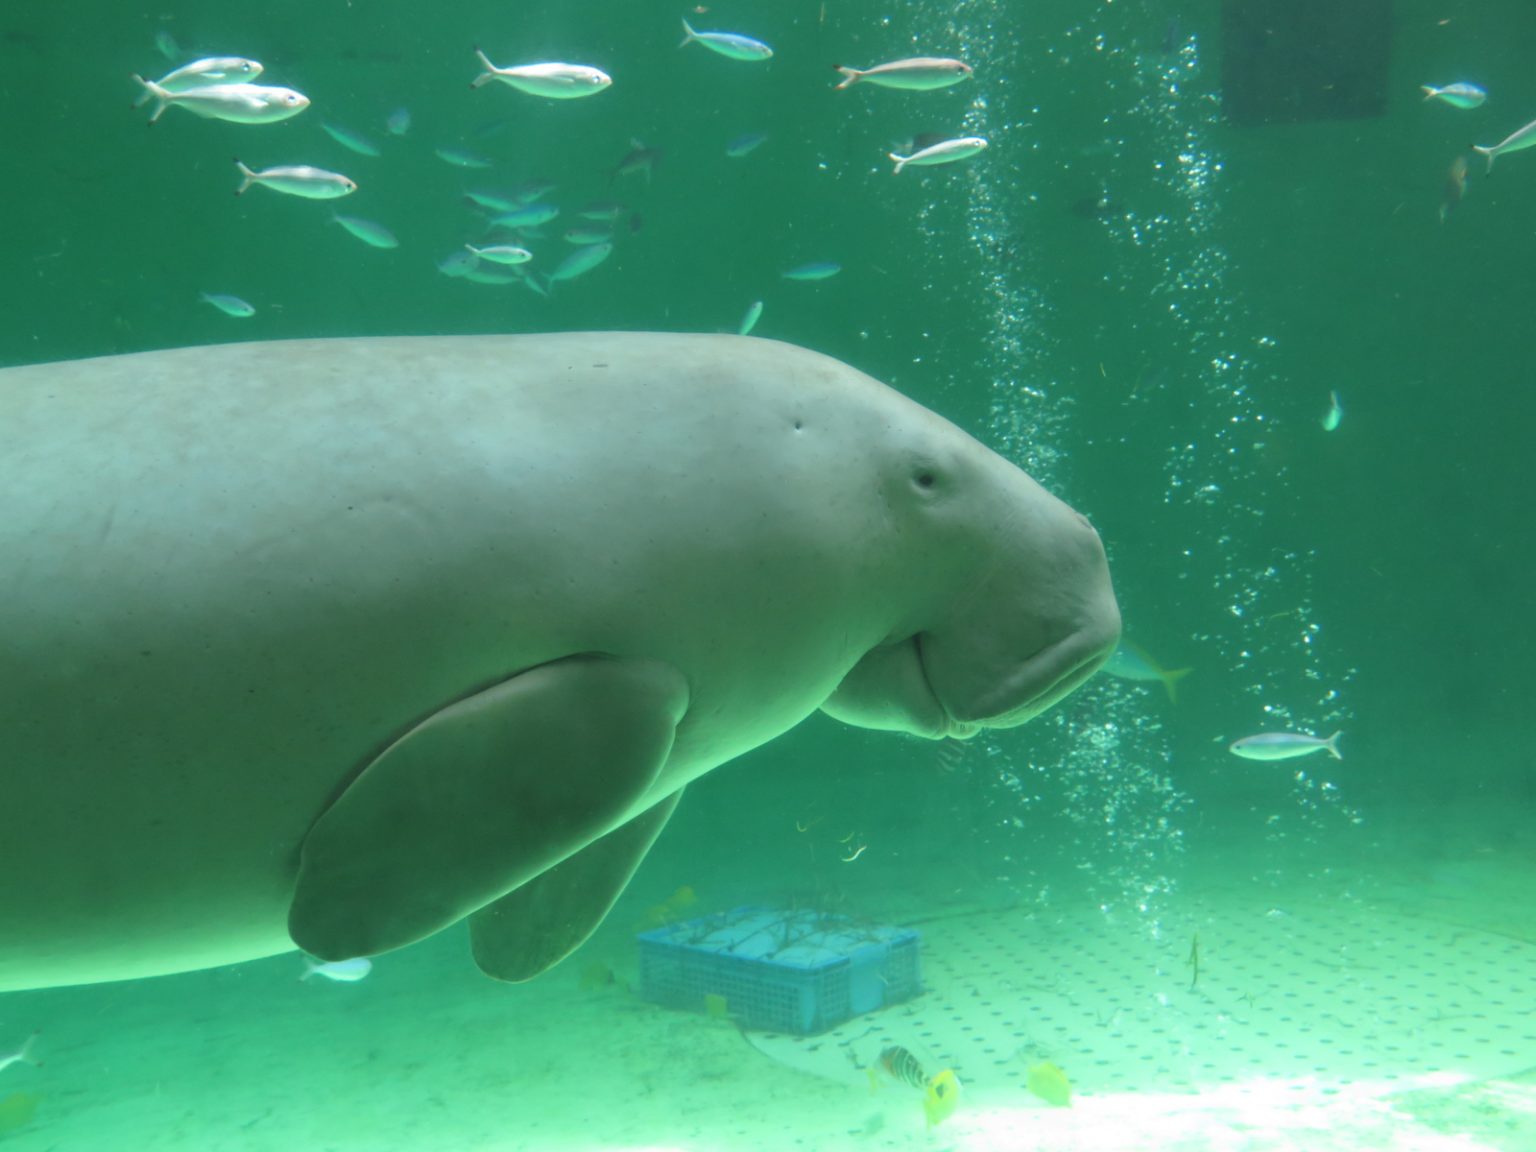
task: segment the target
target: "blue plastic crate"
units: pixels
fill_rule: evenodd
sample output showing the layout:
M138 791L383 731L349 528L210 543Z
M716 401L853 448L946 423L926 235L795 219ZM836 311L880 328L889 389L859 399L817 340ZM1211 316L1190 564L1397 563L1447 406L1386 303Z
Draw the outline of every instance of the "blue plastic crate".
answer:
M908 929L862 923L850 917L807 911L782 911L753 907L740 908L640 933L640 993L646 1000L668 1007L703 1012L708 995L723 997L729 1016L743 1027L804 1035L821 1033L855 1016L915 997L921 992L918 933Z

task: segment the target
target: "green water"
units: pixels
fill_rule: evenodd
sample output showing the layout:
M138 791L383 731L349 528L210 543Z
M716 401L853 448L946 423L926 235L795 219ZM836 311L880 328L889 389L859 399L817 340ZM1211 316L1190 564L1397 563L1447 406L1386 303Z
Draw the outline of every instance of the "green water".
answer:
M1533 938L1527 880L1534 784L1529 446L1536 405L1525 355L1536 276L1536 152L1471 163L1465 199L1439 220L1446 168L1473 143L1492 144L1536 116L1535 9L1515 1L1385 5L1387 107L1381 117L1233 126L1221 118L1223 28L1219 4L1038 2L877 5L860 0L712 6L696 25L753 33L775 46L771 64L743 64L678 44L678 8L648 1L457 5L279 0L260 4L11 4L1 14L0 365L234 340L599 328L728 331L761 299L758 334L808 345L882 378L1016 459L1095 521L1108 546L1128 634L1168 667L1193 667L1174 706L1159 689L1100 678L1033 726L978 741L947 760L920 742L849 730L819 718L694 787L636 883L637 908L690 884L708 906L791 897L876 913L1036 902L1124 908L1154 924L1217 878L1281 895L1314 884L1430 893L1468 921ZM637 215L606 264L550 294L451 279L433 265L483 233L461 193L551 178L558 204L618 198ZM302 89L314 106L279 126L234 126L171 110L149 127L127 75L168 70L154 43L163 30L190 56L234 51L266 62L265 81ZM399 250L368 249L329 221L331 205L236 188L235 155L255 167L304 162L346 172L360 189L333 207L392 228ZM589 100L547 103L495 84L471 91L477 43L498 63L567 58L609 70L613 89ZM976 79L945 92L833 91L834 63L864 65L917 52L963 56ZM1236 737L1286 727L1341 737L1345 759L1252 764L1225 751ZM894 176L885 153L916 132L987 135L991 149L969 162ZM1417 85L1475 79L1493 95L1471 112L1418 101ZM663 151L652 176L612 174L635 139ZM1429 882L1472 858L1500 862L1500 881ZM383 155L357 156L324 135L321 119L369 136ZM779 272L816 259L843 265L833 280L791 284ZM238 294L258 310L240 321L199 302L199 292ZM53 1100L5 1144L43 1149ZM465 172L432 154L443 146L483 153L495 167ZM749 157L726 158L725 143L750 130L769 136ZM391 137L383 119L399 106L413 114L409 133ZM31 1015L0 1000L0 1020L25 1032ZM1343 423L1322 429L1331 390L1343 399ZM534 247L559 250L563 217ZM330 1129L325 1147L371 1147Z

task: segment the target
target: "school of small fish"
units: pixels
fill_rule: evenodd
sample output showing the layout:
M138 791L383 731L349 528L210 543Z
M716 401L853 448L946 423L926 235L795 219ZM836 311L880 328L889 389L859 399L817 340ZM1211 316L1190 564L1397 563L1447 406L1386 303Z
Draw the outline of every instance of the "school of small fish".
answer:
M471 238L436 262L444 276L485 284L521 283L540 296L603 265L616 250L619 223L627 219L630 232L640 228L640 218L622 205L592 204L575 212L581 221L565 229L560 237L574 249L561 256L540 247L540 227L558 217L561 208L543 199L553 188L548 184L511 193L466 192L466 199L487 214L484 238ZM149 121L154 124L173 106L204 118L249 125L278 123L308 110L310 98L296 89L256 83L266 70L261 62L240 56L208 56L181 65L154 80L132 75L140 90L134 106L152 105ZM606 93L615 79L594 64L557 61L496 63L481 46L469 46L480 70L467 81L470 90L498 84L527 96L555 102L583 99ZM973 67L959 59L916 55L860 68L838 65L836 90L861 85L914 92L936 91L973 78ZM285 163L256 168L237 158L237 196L256 186L301 199L330 200L354 194L359 184L346 174L307 164ZM895 171L952 164L975 156L988 147L988 140L977 136L917 137L904 152L890 151ZM758 38L733 31L695 29L685 16L679 48L695 45L727 60L762 64L774 59L773 47ZM399 248L399 240L387 226L362 216L332 214L332 220L364 245L383 250ZM664 151L636 141L612 171L615 181L641 175L648 184ZM379 142L328 117L319 126L332 141L356 155L377 159L384 153ZM229 318L248 319L258 314L256 306L230 293L203 292L199 298ZM495 162L475 151L455 145L432 150L444 163L466 170L490 169ZM781 275L786 281L815 282L837 275L842 267L834 261L814 260L788 268ZM751 130L729 140L725 156L741 160L766 143L767 133ZM413 123L409 109L399 106L384 119L384 129L392 138L407 135ZM763 301L755 301L736 330L749 333L762 315ZM170 60L181 54L173 39L161 32L156 47Z
M463 199L482 214L483 236L468 238L436 262L443 276L488 285L520 284L542 296L605 265L641 225L640 217L619 201L594 202L572 209L553 241L540 230L562 217L562 208L548 199L555 185L539 180L511 190L466 190ZM265 83L263 63L243 56L207 56L184 63L154 80L132 75L139 89L134 107L150 106L150 124L176 106L203 118L245 125L278 124L308 110L311 99L296 89ZM480 69L467 79L470 90L502 85L525 97L563 102L603 95L616 85L613 75L591 63L552 61L497 63L480 46L466 49ZM910 92L935 92L976 78L973 68L962 60L939 56L910 56L862 67L836 65L836 92L860 86ZM306 164L278 164L255 168L236 158L238 196L258 185L291 198L329 200L355 194L359 185L347 174ZM991 143L981 136L920 134L888 151L893 173L951 165L980 156ZM697 29L685 16L679 48L706 52L740 64L766 64L776 57L769 43L741 32ZM1290 731L1261 733L1231 742L1231 753L1251 760L1274 761L1325 751L1339 760L1338 733L1326 738ZM1167 670L1134 645L1122 645L1105 671L1130 680L1160 681L1172 702L1185 669ZM1467 113L1485 108L1489 93L1475 82L1420 85L1423 102ZM611 183L649 182L666 152L637 140L611 170ZM401 244L389 227L362 216L333 214L331 220L366 247L394 250ZM1536 119L1491 144L1471 146L1490 172L1498 157L1536 147ZM1468 154L1455 155L1446 170L1439 215L1443 224L1467 194ZM376 159L384 152L378 142L330 118L319 123L331 140L353 154ZM837 261L818 259L785 266L779 276L789 283L817 283L842 273ZM228 318L249 319L259 314L255 305L227 292L202 292L199 299ZM491 169L495 161L471 149L453 145L433 149L442 162L464 170ZM731 138L724 148L726 158L742 161L769 141L769 133L753 129ZM381 123L388 137L401 137L413 130L410 110L398 106ZM1329 433L1339 429L1345 412L1337 391L1330 391L1321 427ZM749 302L734 331L751 334L764 314L763 299ZM180 50L165 37L156 46L175 60ZM734 65L720 65L721 73L734 73Z

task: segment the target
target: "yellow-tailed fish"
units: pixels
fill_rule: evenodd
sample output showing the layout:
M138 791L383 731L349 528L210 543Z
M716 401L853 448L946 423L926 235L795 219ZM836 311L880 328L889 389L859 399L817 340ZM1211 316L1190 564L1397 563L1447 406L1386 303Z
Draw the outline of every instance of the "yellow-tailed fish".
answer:
M1122 638L1103 667L1103 671L1118 678L1142 682L1158 681L1162 683L1171 702L1177 703L1177 683L1191 672L1192 668L1168 669L1163 667L1145 650Z

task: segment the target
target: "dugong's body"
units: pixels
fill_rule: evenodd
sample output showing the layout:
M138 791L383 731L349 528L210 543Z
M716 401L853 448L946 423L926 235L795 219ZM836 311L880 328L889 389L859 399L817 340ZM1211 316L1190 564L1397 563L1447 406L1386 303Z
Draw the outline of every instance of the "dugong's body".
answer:
M688 781L791 728L818 707L850 722L937 737L1020 723L1084 681L1114 647L1119 623L1100 542L1085 520L951 424L842 363L788 345L739 337L574 334L302 341L196 348L0 370L0 990L136 977L251 959L301 946L329 960L399 947L468 915L481 967L510 980L534 975L580 944L617 897Z

